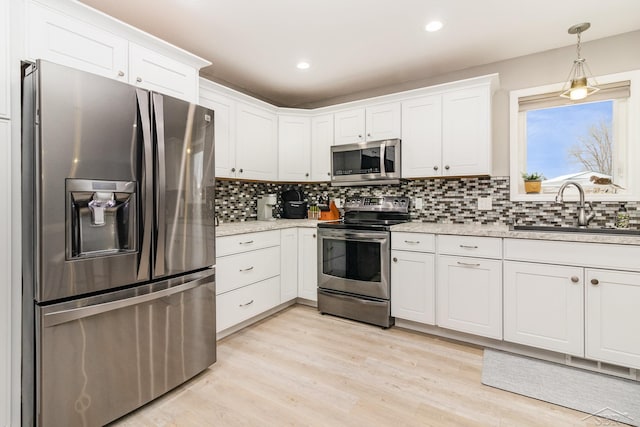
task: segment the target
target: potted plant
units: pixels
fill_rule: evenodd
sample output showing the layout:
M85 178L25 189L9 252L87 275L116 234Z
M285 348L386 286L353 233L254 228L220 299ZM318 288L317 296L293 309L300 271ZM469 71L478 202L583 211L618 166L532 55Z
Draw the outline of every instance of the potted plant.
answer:
M541 181L546 178L542 174L537 172L529 173L524 172L522 176L524 180L525 188L525 192L529 194L532 193L540 193L541 189Z

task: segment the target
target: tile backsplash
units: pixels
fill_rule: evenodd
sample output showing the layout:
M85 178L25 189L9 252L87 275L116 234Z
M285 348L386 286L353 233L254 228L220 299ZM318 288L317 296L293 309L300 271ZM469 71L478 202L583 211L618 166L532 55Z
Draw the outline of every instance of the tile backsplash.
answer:
M419 211L412 207L411 215L414 220L437 223L454 223L511 224L515 222L521 224L552 225L556 224L575 225L577 213L575 202L567 202L564 206L550 201L538 202L513 202L509 200L509 177L475 177L469 178L409 180L400 185L344 187L331 187L329 183L288 184L220 179L216 181L216 212L221 222L235 222L257 220L257 196L272 193L279 194L280 191L293 187L302 190L310 204L316 202L319 197L339 198L343 200L348 196L363 195L399 195L423 199L423 208ZM596 216L590 223L599 226L613 226L621 202L592 202ZM637 229L640 224L640 212L638 212L638 202L626 202L626 207L630 215L630 226ZM488 211L478 211L477 206L477 197L492 197L492 209ZM275 209L275 216L280 218L282 209L278 198L278 204Z

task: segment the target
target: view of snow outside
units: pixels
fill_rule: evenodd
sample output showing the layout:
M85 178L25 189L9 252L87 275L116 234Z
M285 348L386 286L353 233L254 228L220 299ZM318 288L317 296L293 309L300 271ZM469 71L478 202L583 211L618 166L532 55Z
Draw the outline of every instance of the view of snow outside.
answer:
M611 130L613 118L613 101L609 100L528 111L526 116L527 136L527 173L539 172L544 175L543 190L554 191L566 180L578 181L588 192L600 192L615 193L619 190L612 177L612 159L613 137Z

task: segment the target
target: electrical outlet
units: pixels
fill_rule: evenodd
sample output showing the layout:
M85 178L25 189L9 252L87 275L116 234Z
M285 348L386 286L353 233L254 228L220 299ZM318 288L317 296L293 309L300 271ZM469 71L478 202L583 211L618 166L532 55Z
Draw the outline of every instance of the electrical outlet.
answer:
M423 199L421 198L414 198L414 205L415 209L420 210L424 209L423 208Z
M489 211L487 210L492 210L492 198L490 197L479 197L477 200L477 209L480 210Z

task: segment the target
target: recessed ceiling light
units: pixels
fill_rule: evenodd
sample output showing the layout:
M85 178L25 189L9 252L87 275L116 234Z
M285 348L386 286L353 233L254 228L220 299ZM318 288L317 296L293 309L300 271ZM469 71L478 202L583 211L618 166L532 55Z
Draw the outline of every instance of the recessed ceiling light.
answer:
M305 70L309 68L310 68L310 64L308 62L302 61L296 65L297 68L301 70Z
M425 26L425 30L428 32L434 32L439 30L443 27L443 23L439 21L432 21Z

